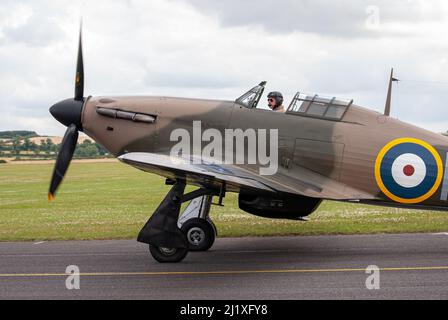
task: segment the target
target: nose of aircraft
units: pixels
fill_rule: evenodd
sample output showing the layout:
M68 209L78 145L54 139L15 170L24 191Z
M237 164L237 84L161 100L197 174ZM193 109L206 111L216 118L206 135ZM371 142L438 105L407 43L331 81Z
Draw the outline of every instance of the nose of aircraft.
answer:
M72 99L67 99L57 103L50 108L50 112L55 119L64 125L68 127L73 124L80 130L82 128L81 117L84 101L79 101Z

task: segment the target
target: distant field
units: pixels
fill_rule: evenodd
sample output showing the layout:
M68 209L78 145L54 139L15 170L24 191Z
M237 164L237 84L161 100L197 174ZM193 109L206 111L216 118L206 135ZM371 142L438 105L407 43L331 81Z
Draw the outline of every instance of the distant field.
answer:
M47 197L48 184L52 171L52 164L0 165L0 241L26 241L84 239L124 239L135 238L141 228L169 189L162 178L144 173L117 162L98 163L74 162L71 167L55 202L48 204ZM334 234L433 232L448 231L448 213L404 210L330 202L325 202L316 213L311 216L311 222L301 222L265 219L252 216L239 210L235 195L229 195L225 201L226 208L213 207L212 216L222 237L236 236L299 235Z

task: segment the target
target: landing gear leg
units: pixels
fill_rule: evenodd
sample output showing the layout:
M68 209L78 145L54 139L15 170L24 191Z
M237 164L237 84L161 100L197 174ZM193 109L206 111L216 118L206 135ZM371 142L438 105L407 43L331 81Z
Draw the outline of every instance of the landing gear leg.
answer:
M200 197L199 197L192 200L179 219L178 226L186 235L188 243L188 247L190 251L196 251L196 252L209 250L213 245L217 235L217 231L216 227L210 218L209 215L212 203L212 195L205 195Z
M160 205L141 231L138 237L138 241L144 243L149 244L150 251L154 259L161 263L174 263L182 261L187 255L189 246L185 234L179 229L177 225L184 193L186 185L185 181L177 181Z

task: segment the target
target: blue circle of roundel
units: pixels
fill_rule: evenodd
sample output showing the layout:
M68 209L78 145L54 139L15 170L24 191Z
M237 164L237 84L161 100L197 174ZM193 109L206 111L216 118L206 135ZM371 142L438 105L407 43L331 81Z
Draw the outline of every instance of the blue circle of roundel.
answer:
M431 152L422 146L412 143L402 143L391 148L384 156L381 163L380 172L382 180L386 188L393 194L398 197L405 199L412 199L421 197L430 191L436 182L438 174L437 162ZM408 153L417 155L419 157L423 160L426 166L426 175L423 181L418 186L411 188L406 188L398 184L394 179L392 175L392 166L395 160L402 155Z

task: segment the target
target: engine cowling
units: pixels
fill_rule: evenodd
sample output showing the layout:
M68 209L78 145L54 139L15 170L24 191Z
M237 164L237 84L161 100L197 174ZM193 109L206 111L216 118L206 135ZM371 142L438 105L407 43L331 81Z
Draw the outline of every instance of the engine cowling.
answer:
M239 205L240 209L246 212L260 217L277 219L298 220L311 214L318 208L322 201L322 199L311 198L298 195L287 194L270 196L271 195L259 195L248 193L239 193Z

